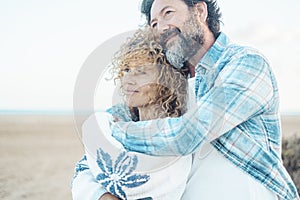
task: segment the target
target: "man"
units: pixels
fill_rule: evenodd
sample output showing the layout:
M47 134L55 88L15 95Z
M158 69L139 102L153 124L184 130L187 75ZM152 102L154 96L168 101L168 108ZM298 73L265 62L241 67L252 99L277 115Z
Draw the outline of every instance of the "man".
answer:
M220 13L215 1L207 0L202 1L194 0L143 0L142 11L146 16L149 24L157 32L161 42L165 48L168 61L174 66L179 68L185 65L189 66L191 78L195 76L195 93L198 105L179 118L168 118L135 123L121 122L114 123L112 127L113 136L118 140L129 150L157 156L170 155L185 155L193 153L193 167L182 199L279 199L292 200L299 199L295 186L282 164L281 157L281 137L280 122L278 110L278 89L272 70L266 60L258 51L231 43L226 35L220 32ZM86 179L89 184L94 184L94 191L99 191L83 161L78 163L77 181ZM114 199L109 194L105 194L100 199ZM259 196L253 196L256 192Z

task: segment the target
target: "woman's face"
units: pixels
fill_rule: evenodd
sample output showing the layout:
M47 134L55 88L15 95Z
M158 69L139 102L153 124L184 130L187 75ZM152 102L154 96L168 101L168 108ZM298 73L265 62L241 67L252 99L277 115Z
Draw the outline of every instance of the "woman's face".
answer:
M140 66L132 66L132 62L131 64L132 67L124 68L122 71L123 75L121 79L122 88L125 95L126 104L130 107L141 107L145 106L149 104L157 99L157 81L159 72L158 67L152 64L148 64Z

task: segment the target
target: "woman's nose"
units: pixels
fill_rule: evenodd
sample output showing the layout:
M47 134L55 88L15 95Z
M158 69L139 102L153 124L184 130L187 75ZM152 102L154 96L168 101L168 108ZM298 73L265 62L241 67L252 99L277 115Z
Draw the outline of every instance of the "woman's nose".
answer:
M126 84L131 84L131 85L135 84L134 75L133 73L125 73L123 76L122 81L124 86Z

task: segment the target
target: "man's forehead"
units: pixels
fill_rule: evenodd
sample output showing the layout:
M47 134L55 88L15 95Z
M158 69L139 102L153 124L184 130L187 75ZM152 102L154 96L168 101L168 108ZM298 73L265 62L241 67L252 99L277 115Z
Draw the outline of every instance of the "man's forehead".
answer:
M169 8L175 8L179 6L181 5L179 4L184 4L186 3L182 0L154 0L150 10L150 21L156 18L158 15L163 13L163 11Z
M151 8L150 12L151 14L151 18L152 20L153 16L156 16L162 12L167 8L165 7L170 7L179 0L154 0L152 5Z

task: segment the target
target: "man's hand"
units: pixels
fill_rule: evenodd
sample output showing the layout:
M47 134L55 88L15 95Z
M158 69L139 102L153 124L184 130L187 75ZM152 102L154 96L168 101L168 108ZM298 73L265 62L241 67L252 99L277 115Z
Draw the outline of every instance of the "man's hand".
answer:
M109 193L105 193L105 194L101 196L99 200L118 200L120 199L116 197Z

